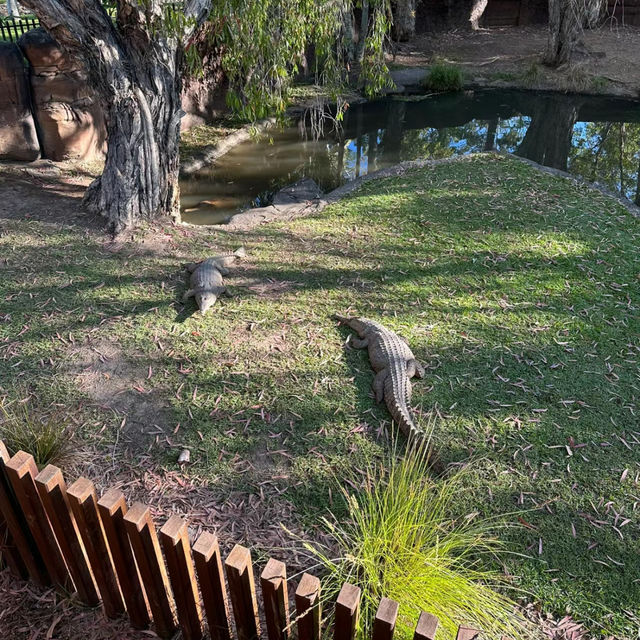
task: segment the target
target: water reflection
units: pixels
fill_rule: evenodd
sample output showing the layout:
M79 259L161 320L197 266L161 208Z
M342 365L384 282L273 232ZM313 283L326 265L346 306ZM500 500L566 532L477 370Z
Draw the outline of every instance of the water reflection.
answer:
M261 140L241 144L215 164L182 183L183 219L194 224L217 224L242 207L266 205L277 189L303 177L311 177L326 191L361 175L407 160L419 158L440 158L492 149L509 151L551 167L572 172L589 180L597 181L640 203L639 183L640 147L640 103L630 100L511 91L505 92L484 90L419 99L389 99L353 106L348 110L341 130L327 130L319 141L310 139L303 126L278 131Z

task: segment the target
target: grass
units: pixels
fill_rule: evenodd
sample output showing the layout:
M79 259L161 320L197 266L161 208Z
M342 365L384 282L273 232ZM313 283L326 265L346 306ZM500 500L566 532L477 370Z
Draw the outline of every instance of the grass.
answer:
M63 465L72 461L75 457L75 451L73 437L73 429L68 417L59 410L55 411L38 411L29 405L27 399L8 407L0 406L0 439L4 442L11 456L21 450L31 454L40 469L49 464Z
M152 459L173 472L181 446L189 446L193 464L183 472L208 483L223 501L231 490L291 500L309 532L333 503L330 479L348 469L364 469L385 451L390 426L387 413L373 402L370 392L372 375L365 352L344 350L347 333L330 319L331 313L351 311L374 317L405 336L427 369L427 378L414 384L414 404L425 414L437 407L442 419L434 437L442 462L462 465L472 457L451 516L477 511L484 517L507 513L523 527L505 530L505 542L518 553L504 562L517 584L545 612L561 617L569 613L599 633L629 638L638 626L640 587L635 569L640 548L637 532L640 366L640 225L620 205L605 196L510 159L489 156L435 166L369 184L317 217L270 225L236 235L168 227L132 249L111 249L99 233L45 222L36 207L30 219L3 219L0 342L0 385L8 394L17 379L27 381L41 403L64 403L83 426L79 431L109 453L95 458L111 465L111 452L131 438L137 462L147 467ZM181 310L180 297L187 283L180 264L216 251L246 245L250 260L227 281L236 295L204 319ZM165 410L139 422L163 427L162 436L137 434L132 415L144 401ZM89 387L82 383L88 353L104 386L118 380L116 360L129 372L121 387ZM119 355L99 360L107 345L117 347ZM127 424L121 428L127 398Z
M428 74L424 80L424 88L431 91L444 92L460 91L463 87L464 78L462 70L456 66L444 63L436 63L430 69Z
M533 630L517 612L516 604L494 589L491 585L506 586L506 580L497 571L487 569L486 556L499 557L505 550L496 536L498 522L477 518L477 513L455 520L450 515L458 494L463 488L460 477L455 475L443 481L433 480L429 468L429 457L424 448L411 448L401 456L393 449L381 463L368 467L365 487L361 490L343 489L349 516L322 520L332 543L327 549L310 543L305 546L320 562L328 575L323 584L323 598L328 608L335 601L343 584L350 583L362 588L360 637L371 638L374 620L381 598L388 597L400 604L396 637L411 638L421 611L429 611L439 618L442 637L455 637L460 621L487 632L491 637L535 638ZM361 478L353 477L355 487Z

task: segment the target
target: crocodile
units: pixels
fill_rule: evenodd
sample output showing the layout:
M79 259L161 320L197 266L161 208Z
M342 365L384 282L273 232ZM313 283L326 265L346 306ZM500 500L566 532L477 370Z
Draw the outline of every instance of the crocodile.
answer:
M191 273L190 282L190 287L183 296L183 301L191 297L195 297L198 306L203 316L223 293L229 295L221 277L229 274L229 267L246 256L245 248L241 247L233 252L228 252L204 260L200 262L186 265L186 269Z
M414 377L423 378L425 373L423 366L418 362L405 340L379 323L363 317L351 317L335 314L335 319L355 330L359 337L349 340L354 349L367 348L371 365L376 373L373 383L376 402L384 401L393 419L408 439L422 438L425 434L418 428L410 407L412 388L410 379Z

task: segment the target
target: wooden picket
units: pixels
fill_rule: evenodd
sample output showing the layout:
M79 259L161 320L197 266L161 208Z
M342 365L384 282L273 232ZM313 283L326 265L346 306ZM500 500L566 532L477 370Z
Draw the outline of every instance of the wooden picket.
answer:
M145 630L152 622L157 636L171 639L179 627L184 640L200 640L206 636L214 640L289 640L297 635L298 640L321 640L322 622L319 578L306 573L301 576L294 593L295 613L290 616L287 572L285 564L271 557L260 574L261 604L259 608L250 549L237 544L224 560L216 536L205 530L191 546L187 522L174 514L157 532L149 507L139 502L128 509L124 494L118 489L109 489L99 499L92 481L82 477L67 488L61 469L48 464L39 474L32 456L22 451L11 457L0 440L0 560L17 578L29 578L41 586L54 585L77 593L80 600L91 607L101 603L108 618L128 614L132 627ZM344 584L336 600L332 633L334 640L355 640L362 592L356 585ZM375 617L371 640L393 640L400 604L382 597ZM414 640L434 640L438 624L437 617L423 611L416 626ZM481 632L461 625L456 640L475 640ZM261 632L260 611L266 626L266 635ZM234 626L229 620L233 612Z

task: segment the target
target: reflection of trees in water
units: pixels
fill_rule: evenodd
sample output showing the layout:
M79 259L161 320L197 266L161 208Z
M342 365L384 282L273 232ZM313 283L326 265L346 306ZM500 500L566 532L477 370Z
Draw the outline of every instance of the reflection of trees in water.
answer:
M570 167L571 171L589 180L597 181L617 191L622 195L636 201L640 206L640 124L631 123L593 122L586 123L576 131L570 155Z
M350 140L338 135L327 156L317 160L318 164L330 167L326 172L333 176L337 184L344 175L347 179L407 160L422 158L445 158L454 155L495 149L513 152L547 166L570 171L592 181L598 181L640 203L640 182L638 177L640 160L640 124L609 122L576 122L581 103L567 96L546 96L535 104L531 116L514 116L507 118L474 119L464 125L438 128L405 129L408 120L406 102L397 100L390 101L386 109L376 121L354 110L350 117L355 119ZM376 122L385 126L373 130Z
M539 103L523 140L516 153L524 157L543 165L566 171L573 133L573 129L577 119L579 105L575 100L559 96L550 97Z

